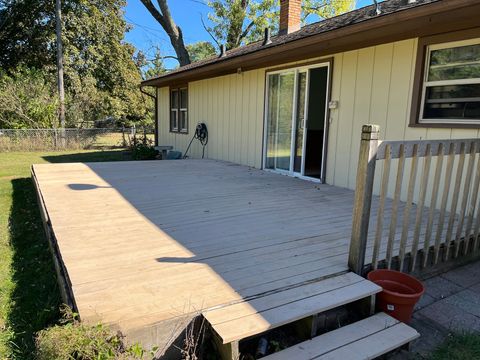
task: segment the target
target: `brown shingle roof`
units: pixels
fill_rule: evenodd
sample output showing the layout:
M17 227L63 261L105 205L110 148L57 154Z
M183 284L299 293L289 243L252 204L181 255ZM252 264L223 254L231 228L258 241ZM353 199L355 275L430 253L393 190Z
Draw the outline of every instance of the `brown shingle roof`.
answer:
M338 16L307 25L295 32L288 34L276 36L272 37L272 43L268 45L263 45L261 41L227 51L225 56L221 57L216 56L180 67L160 76L143 81L141 85L155 85L155 80L162 80L183 73L187 73L200 68L210 67L250 54L267 50L316 35L322 34L364 22L411 9L442 1L443 0L418 0L409 4L407 0L388 0L379 3L381 12L378 16L373 5L368 6L348 12Z

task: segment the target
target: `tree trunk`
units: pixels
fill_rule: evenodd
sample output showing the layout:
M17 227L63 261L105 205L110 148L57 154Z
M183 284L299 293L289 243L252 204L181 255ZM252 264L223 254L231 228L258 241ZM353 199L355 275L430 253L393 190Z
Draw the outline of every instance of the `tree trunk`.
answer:
M169 37L172 45L177 56L180 66L190 64L190 58L187 50L184 43L182 31L180 27L176 25L172 17L166 0L157 0L160 10L155 7L151 0L140 0L143 4L151 14L163 28Z
M63 47L61 35L62 31L61 16L61 0L56 0L56 35L57 57L57 73L58 79L57 79L59 95L59 124L61 128L65 128L65 122L64 93L64 80L63 57Z
M226 46L227 50L239 47L244 36L243 26L246 16L246 11L248 4L248 0L243 0L238 4L240 8L236 9L236 13L230 24L227 35L227 42Z
M59 100L59 125L61 129L61 145L64 146L65 140L65 103L64 80L64 69L63 52L62 35L61 4L61 0L56 0L56 35L57 57L57 68Z

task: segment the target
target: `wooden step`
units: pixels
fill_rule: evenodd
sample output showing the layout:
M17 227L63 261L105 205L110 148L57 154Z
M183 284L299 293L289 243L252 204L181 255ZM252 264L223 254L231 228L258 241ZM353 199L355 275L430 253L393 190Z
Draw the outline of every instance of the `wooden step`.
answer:
M240 340L295 321L369 296L381 291L381 287L353 273L349 272L344 274L313 282L306 283L296 287L290 288L250 300L207 311L203 314L209 322L225 344Z
M368 318L338 329L270 355L262 358L266 360L309 360L313 359L318 360L347 360L359 360L372 359L387 353L409 343L420 336L416 330L384 313L379 313Z

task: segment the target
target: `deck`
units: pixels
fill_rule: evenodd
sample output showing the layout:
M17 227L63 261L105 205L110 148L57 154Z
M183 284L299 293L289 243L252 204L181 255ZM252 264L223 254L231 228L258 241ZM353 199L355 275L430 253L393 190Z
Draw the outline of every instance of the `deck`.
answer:
M59 256L67 272L68 282L81 318L88 322L101 321L121 330L131 340L139 340L147 344L166 344L198 313L253 299L346 272L352 217L353 191L315 183L229 163L210 160L52 164L33 165L33 174L58 246Z

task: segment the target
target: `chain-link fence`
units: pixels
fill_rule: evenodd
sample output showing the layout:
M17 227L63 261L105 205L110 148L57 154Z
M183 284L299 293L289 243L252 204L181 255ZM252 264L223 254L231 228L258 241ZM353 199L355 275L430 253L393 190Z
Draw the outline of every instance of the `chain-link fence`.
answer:
M0 151L25 151L48 150L73 149L98 149L119 148L128 146L131 142L135 134L143 136L144 134L149 138L153 139L152 132L142 128L137 128L120 128L116 129L108 128L99 128L79 129L75 128L63 129L0 129Z

